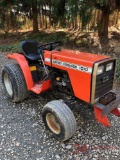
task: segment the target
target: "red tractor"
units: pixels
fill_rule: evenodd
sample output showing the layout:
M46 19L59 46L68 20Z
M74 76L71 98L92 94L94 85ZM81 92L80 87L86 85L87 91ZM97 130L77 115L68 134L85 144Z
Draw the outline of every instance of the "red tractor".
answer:
M30 91L34 92L35 94L39 94L48 90L52 89L53 91L56 90L69 97L72 101L81 100L87 103L93 107L96 120L105 126L110 126L107 116L110 112L117 116L120 116L120 112L118 109L120 102L120 97L113 92L112 91L115 69L116 60L107 56L103 55L97 55L89 53L85 53L77 51L69 50L65 50L57 49L60 44L59 42L52 42L41 45L37 42L30 40L24 40L20 45L22 49L22 53L18 53L8 54L8 57L17 61L17 64L7 64L2 70L2 81L5 89L9 98L14 102L18 102L23 100L28 97ZM67 100L63 99L64 100L54 100L48 103L43 107L42 116L46 127L52 132L54 137L57 139L64 141L68 139L75 133L76 129L76 122L73 114L69 107Z

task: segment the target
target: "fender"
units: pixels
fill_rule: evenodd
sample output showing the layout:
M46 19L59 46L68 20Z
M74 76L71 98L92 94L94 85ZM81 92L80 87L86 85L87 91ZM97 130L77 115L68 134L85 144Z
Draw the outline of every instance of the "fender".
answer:
M7 57L11 59L13 59L17 61L22 71L26 82L27 88L28 90L32 90L30 89L33 88L34 84L31 73L29 66L27 61L23 55L16 53L12 53L14 54L8 54Z

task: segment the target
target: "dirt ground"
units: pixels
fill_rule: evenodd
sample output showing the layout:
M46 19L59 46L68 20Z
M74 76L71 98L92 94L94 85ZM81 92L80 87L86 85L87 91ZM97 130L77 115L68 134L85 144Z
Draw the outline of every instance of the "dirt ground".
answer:
M0 160L102 160L118 160L120 153L120 118L115 116L111 114L108 117L112 127L108 128L103 126L96 121L94 117L93 111L84 104L80 104L71 108L75 116L77 123L77 130L75 134L74 134L72 138L65 142L61 142L54 139L50 133L45 129L42 119L41 115L43 106L48 102L54 99L52 91L40 95L36 95L31 93L27 100L17 103L12 103L7 97L3 88L1 80L1 73L0 76ZM0 53L0 71L5 64L11 63L12 62L6 58L7 53ZM118 95L120 92L120 88L116 87Z

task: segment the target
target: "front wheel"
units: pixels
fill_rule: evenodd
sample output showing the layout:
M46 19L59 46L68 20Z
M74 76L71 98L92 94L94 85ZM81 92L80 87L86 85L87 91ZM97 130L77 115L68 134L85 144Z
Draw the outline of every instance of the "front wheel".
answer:
M68 106L63 102L58 100L53 100L55 101L52 101L48 103L44 106L42 114L43 120L43 121L45 124L46 128L48 128L52 133L55 138L59 140L63 141L67 140L72 137L73 133L74 134L76 130L76 121L74 116L72 112Z
M29 93L29 90L28 92L24 76L20 67L18 64L9 64L5 66L2 70L2 82L8 96L13 102L18 102L23 100L28 97Z

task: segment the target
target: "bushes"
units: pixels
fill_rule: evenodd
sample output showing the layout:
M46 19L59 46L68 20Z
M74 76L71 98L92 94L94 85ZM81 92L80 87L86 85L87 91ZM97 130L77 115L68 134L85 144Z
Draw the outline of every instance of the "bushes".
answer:
M115 79L117 83L120 83L120 57L118 60L117 58L116 68L116 72Z

